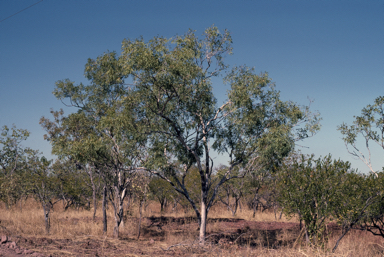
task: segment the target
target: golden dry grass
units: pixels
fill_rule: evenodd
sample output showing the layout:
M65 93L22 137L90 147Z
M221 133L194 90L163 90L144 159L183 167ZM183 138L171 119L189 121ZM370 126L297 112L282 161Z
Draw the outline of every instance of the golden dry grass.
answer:
M242 208L237 211L235 216L233 216L231 212L224 206L220 204L216 204L218 205L213 206L210 212L209 213L209 218L237 218L244 219L250 221L264 221L268 222L277 221L277 220L281 222L295 222L298 220L294 217L290 219L283 215L281 219L279 219L280 213L276 213L276 218L274 212L270 211L261 212L261 211L256 212L255 217L253 217L253 211L248 209L249 208L245 207Z
M101 211L99 207L97 214L97 220L93 223L92 216L92 210L76 210L70 209L65 212L59 202L55 207L51 215L51 235L45 235L42 207L31 198L23 204L22 209L17 205L7 210L2 205L0 216L1 233L5 232L26 237L48 237L54 239L61 239L82 240L86 238L94 238L100 240L106 240L117 247L121 247L129 241L131 246L140 249L143 245L147 251L164 248L181 243L185 243L181 250L187 256L191 255L212 256L338 256L348 257L357 256L383 256L384 248L384 238L374 236L367 232L355 231L350 232L341 242L335 254L330 251L333 247L338 236L333 234L323 248L306 247L304 243L293 248L291 242L276 249L265 247L261 241L256 246L231 244L227 245L208 245L203 252L199 252L193 247L197 247L193 242L197 234L196 230L189 227L182 228L178 231L164 229L162 238L158 240L152 245L148 244L149 238L136 239L138 231L138 205L132 205L124 224L120 229L122 240L111 239L114 224L112 208L108 209L108 233L105 238L102 231ZM209 218L215 219L219 218L237 218L252 221L261 221L272 222L276 221L274 212L258 212L253 218L253 212L246 208L240 209L235 217L223 206L217 205L209 212ZM163 215L176 218L193 217L195 212L191 211L185 213L182 209L177 212L167 211L161 214L159 205L151 201L143 212L143 217L159 217ZM297 235L283 229L277 236L279 241L293 242ZM212 221L207 228L207 233L213 233L222 230L220 222ZM289 220L284 215L280 221L285 222L296 222L295 218ZM66 252L61 252L60 256L65 256ZM143 226L149 225L143 222ZM168 251L163 253L167 255Z

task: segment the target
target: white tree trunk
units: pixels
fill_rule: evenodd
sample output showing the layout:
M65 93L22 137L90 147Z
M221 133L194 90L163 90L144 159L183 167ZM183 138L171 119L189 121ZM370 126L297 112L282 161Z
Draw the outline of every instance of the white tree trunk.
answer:
M206 204L203 200L201 203L201 218L200 227L199 238L199 242L200 246L204 246L205 242L206 232L207 214L207 211Z

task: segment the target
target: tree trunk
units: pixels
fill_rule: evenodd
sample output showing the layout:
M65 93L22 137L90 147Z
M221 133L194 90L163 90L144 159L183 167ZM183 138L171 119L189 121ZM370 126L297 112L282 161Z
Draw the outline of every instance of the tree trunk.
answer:
M177 209L178 202L175 198L174 201L172 209L172 212L175 212L177 215L178 211L178 207Z
M239 206L239 200L240 198L235 197L235 204L233 212L233 218L236 214L237 210Z
M164 203L165 201L164 200L160 200L160 203L161 207L160 205L161 209L160 212L163 213L164 209Z
M118 219L117 219L115 215L115 226L113 232L113 236L114 238L118 238L119 236L119 227L120 223Z
M141 230L142 212L142 208L144 201L145 200L141 200L140 202L139 211L139 218L138 231L138 235L137 239L139 239L140 238Z
M104 185L103 190L102 208L103 216L103 233L106 234L107 232L107 217L106 210L107 194L107 189L106 185Z
M205 242L206 232L207 214L207 211L206 204L203 200L201 203L201 212L200 227L199 238L199 242L200 246L204 246Z
M119 236L119 228L121 223L123 219L123 207L124 206L120 205L118 207L118 212L114 214L115 218L115 225L113 233L113 237L116 238L120 237Z
M305 236L307 245L311 244L310 243L310 241L307 227L305 224Z
M97 220L96 219L97 204L96 193L96 187L95 183L93 179L93 174L91 170L89 174L90 177L92 188L93 207L94 208L93 217L93 221Z
M341 240L349 231L352 227L352 226L347 227L349 228L343 229L343 233L341 235L338 239L333 249L332 248L332 252L333 254L336 250Z
M46 234L49 234L50 232L50 216L49 218L50 211L50 207L48 206L43 202L42 201L42 205L44 213L45 226Z
M123 204L123 200L120 194L117 190L115 196L116 197L115 201L116 201L113 205L114 209L115 225L113 232L113 236L114 238L118 238L119 236L119 228L121 223L123 219L123 209L124 211Z
M115 193L113 205L114 210L115 224L113 235L114 238L118 238L119 236L119 226L123 219L124 209L124 201L126 189L120 190L121 188L120 184L119 186L115 186L114 195Z
M94 209L93 216L93 221L97 220L96 219L97 203L96 194L96 190L93 190L93 205Z

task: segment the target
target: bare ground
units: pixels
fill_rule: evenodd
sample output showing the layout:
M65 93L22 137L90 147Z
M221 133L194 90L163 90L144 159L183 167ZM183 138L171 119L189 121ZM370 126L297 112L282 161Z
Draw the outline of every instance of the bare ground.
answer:
M119 240L100 236L85 236L62 239L45 237L33 237L9 235L9 230L7 241L0 244L0 256L35 256L39 257L48 256L198 256L254 256L259 255L251 249L262 249L270 251L287 246L291 247L296 241L300 231L300 224L290 222L264 222L248 221L241 219L209 219L207 230L207 243L205 247L199 247L196 240L198 233L198 226L195 218L150 217L143 220L140 240L136 235L122 234ZM332 223L328 228L328 233L338 233L338 227ZM137 224L137 219L132 218L126 222L126 227L130 224ZM71 223L84 221L72 219L67 221Z

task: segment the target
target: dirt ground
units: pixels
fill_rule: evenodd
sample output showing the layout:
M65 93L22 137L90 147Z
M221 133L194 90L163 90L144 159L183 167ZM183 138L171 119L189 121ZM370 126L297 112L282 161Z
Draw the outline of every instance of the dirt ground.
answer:
M136 235L126 235L122 234L119 240L105 237L86 236L63 239L57 239L45 237L23 237L15 235L3 235L0 246L0 256L34 256L38 257L49 256L189 256L193 255L206 256L225 256L234 251L238 252L242 250L259 247L271 249L276 249L288 245L293 245L299 234L300 228L298 223L284 222L258 222L239 219L209 219L207 229L207 243L205 248L198 247L197 242L198 226L195 218L150 217L143 220L140 240ZM330 226L330 230L337 230L336 226ZM137 224L135 220L131 220L132 224Z

